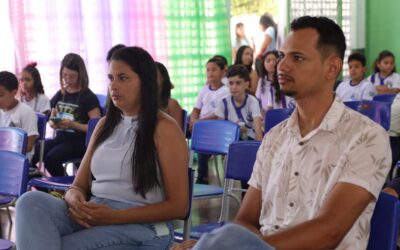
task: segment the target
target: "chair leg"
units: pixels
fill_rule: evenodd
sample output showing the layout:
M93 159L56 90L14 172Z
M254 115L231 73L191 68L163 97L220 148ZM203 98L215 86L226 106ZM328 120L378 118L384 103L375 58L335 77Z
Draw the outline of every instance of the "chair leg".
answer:
M190 239L191 230L192 222L192 218L191 213L188 218L184 221L183 234L183 241L185 241L189 239Z
M13 224L11 216L11 211L10 213L9 207L6 207L8 217L10 225L12 225Z
M214 161L217 177L219 186L222 187L221 179L220 177L218 165L218 160L216 154L214 157Z

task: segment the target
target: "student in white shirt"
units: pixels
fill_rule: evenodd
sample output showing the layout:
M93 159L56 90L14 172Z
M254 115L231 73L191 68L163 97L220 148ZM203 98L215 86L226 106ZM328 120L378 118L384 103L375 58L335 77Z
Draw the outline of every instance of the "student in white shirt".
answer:
M232 65L228 70L227 75L229 82L230 95L221 100L218 105L216 112L217 118L231 121L241 125L241 138L243 139L262 140L261 122L262 118L258 101L255 97L246 93L246 89L249 87L250 76L245 66L241 65Z
M396 93L400 93L400 74L396 73L395 62L395 57L393 53L387 50L381 51L378 57L375 61L373 66L375 73L371 75L368 79L376 86L377 94Z
M19 100L24 103L28 105L36 112L42 113L49 116L51 110L49 98L44 94L44 88L42 83L40 74L37 68L36 69L37 63L33 62L24 67L21 73L19 93Z
M226 70L224 62L218 58L214 57L209 59L206 65L207 79L207 83L200 91L190 117L189 131L191 131L195 122L201 120L214 119L217 106L218 102L224 98L229 95L229 88L220 81L224 77ZM198 172L197 183L208 184L208 163L209 155L202 154L198 154Z
M375 87L368 79L364 79L364 75L366 71L366 60L365 56L359 53L352 53L348 58L348 62L350 77L350 79L345 80L340 83L336 90L336 94L343 102L350 101L371 100L376 93Z
M28 157L31 158L33 154L35 141L38 135L37 124L37 117L34 111L27 105L21 102L17 99L15 97L18 90L18 80L14 74L3 70L0 74L0 127L18 127L26 131L28 136L27 147Z

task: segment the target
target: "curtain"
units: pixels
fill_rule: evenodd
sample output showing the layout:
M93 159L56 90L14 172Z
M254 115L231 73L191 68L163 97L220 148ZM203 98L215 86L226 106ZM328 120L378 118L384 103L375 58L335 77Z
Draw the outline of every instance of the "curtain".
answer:
M228 12L226 0L186 0L180 1L168 0L52 0L10 0L0 2L0 26L1 30L0 49L3 59L0 63L0 70L8 70L18 74L27 63L37 61L46 93L50 98L60 88L59 77L59 71L60 63L65 54L72 52L81 55L86 64L90 80L89 87L96 93L106 94L107 88L107 63L105 58L108 50L113 46L119 43L131 46L139 46L144 48L152 55L154 59L165 64L170 72L171 78L175 86L173 97L177 98L183 107L188 110L192 108L199 89L205 82L205 64L208 59L215 54L222 54L230 59L230 42Z

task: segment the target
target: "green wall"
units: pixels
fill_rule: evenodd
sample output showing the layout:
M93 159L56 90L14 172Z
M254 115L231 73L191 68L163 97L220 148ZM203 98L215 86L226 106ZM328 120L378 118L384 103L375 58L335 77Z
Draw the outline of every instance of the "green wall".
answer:
M373 63L381 50L389 50L395 54L397 71L399 72L400 60L400 0L366 0L366 51L367 63L369 71L370 72Z

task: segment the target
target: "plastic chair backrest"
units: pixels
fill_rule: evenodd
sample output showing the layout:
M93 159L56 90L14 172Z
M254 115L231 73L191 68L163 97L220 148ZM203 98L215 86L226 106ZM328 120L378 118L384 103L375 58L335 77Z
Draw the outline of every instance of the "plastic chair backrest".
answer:
M187 121L188 115L186 110L184 109L182 109L182 127L183 131L182 129L184 135L186 136L188 124Z
M38 113L38 112L36 113L37 117L37 126L39 135L37 139L40 140L45 140L46 133L47 117L47 116L42 113Z
M18 197L24 193L27 189L29 165L27 158L24 154L8 151L0 150L0 186L0 195L4 195L9 196Z
M377 101L384 102L393 103L394 100L397 94L378 94L380 95L376 95L373 97L373 101Z
M387 130L389 129L390 125L391 107L391 103L385 102L365 100L361 100L363 101L354 101L344 102L345 105L350 108L368 117L380 125Z
M290 117L290 116L293 111L293 109L271 109L273 110L268 110L265 115L265 119L264 130L266 134L271 128L272 128L281 122L285 120Z
M86 135L85 142L86 147L88 146L92 135L95 128L97 124L100 119L101 118L92 118L90 119L89 119L88 123L88 127Z
M240 132L240 128L238 124L229 121L221 120L202 120L194 123L191 140L191 150L200 153L210 154L217 155L217 154L224 155L228 154L229 145L233 142L239 140Z
M250 178L256 158L256 155L261 143L260 141L238 141L240 142L235 142L230 145L227 158L225 178L244 181L248 181Z
M371 221L371 228L369 240L367 250L396 250L398 231L400 210L400 203L397 198L388 194L381 192L376 205Z
M26 154L27 146L27 133L23 129L14 127L1 127L0 130L0 150L12 151L17 153Z
M96 94L97 99L98 99L101 110L101 115L104 116L106 112L106 108L107 96L102 94Z

